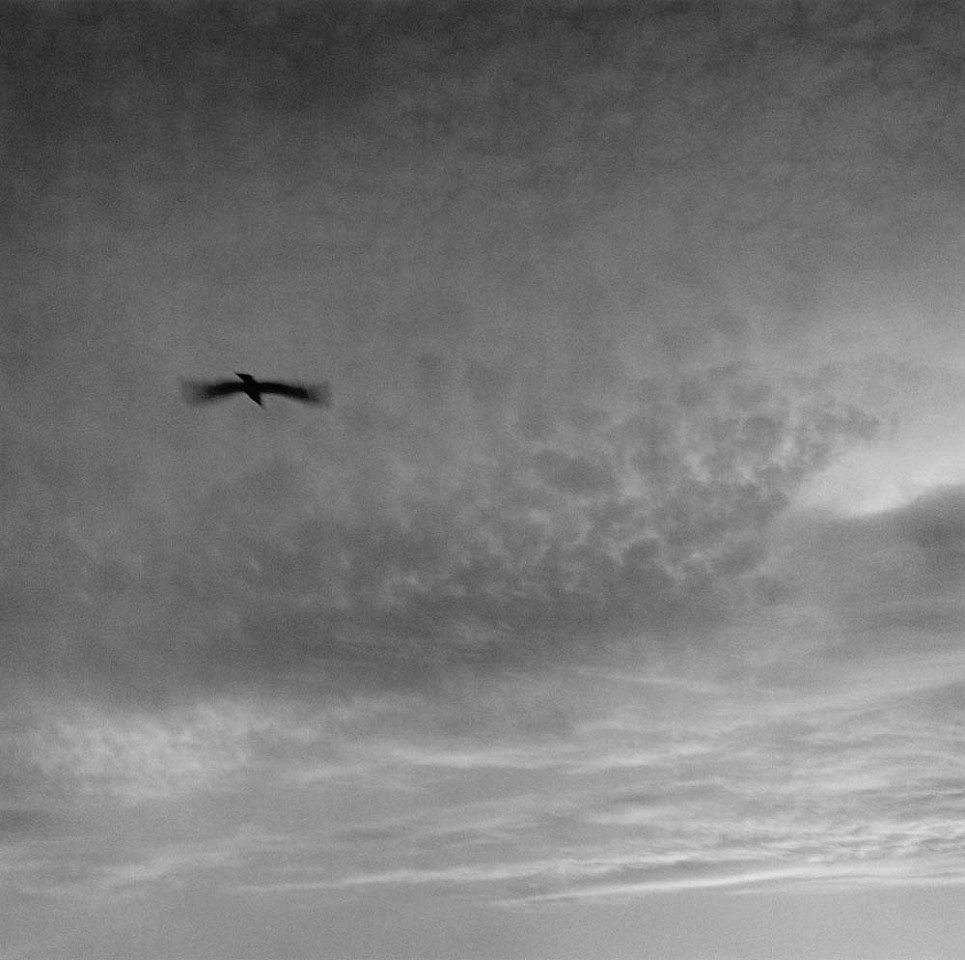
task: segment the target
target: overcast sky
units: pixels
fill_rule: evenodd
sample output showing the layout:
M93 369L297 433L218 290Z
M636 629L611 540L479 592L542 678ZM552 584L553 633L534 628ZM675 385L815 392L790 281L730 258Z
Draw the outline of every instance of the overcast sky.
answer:
M105 5L3 1L0 14L0 952L9 960L950 960L965 941L965 270L965 17L954 3L760 0L453 4L373 3ZM331 409L238 397L198 408L183 403L180 381L242 372L332 385Z

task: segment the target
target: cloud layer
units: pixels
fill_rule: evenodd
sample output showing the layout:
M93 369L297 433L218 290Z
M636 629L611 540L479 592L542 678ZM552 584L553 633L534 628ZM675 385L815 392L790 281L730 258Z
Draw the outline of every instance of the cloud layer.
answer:
M0 8L0 156L5 229L0 234L5 340L0 355L0 870L21 956L120 956L115 929L144 955L242 956L253 928L285 931L264 955L360 955L360 929L405 953L450 956L541 956L519 930L559 902L544 930L562 931L578 906L682 893L729 891L733 917L764 891L852 891L960 882L963 504L965 393L961 355L961 15L949 8L918 19L907 5L471 4L77 5ZM190 409L179 400L178 380L238 370L332 383L331 411L242 402Z

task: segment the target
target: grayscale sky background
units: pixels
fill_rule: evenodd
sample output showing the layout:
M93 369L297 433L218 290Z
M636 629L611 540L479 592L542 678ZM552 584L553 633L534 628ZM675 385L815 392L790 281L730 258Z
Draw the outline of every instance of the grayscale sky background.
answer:
M0 954L7 960L776 960L951 960L965 941L965 331L965 97L965 14L957 3L759 0L569 3L90 4L0 3L0 657ZM332 409L237 398L203 408L183 404L179 381L235 372L332 384Z

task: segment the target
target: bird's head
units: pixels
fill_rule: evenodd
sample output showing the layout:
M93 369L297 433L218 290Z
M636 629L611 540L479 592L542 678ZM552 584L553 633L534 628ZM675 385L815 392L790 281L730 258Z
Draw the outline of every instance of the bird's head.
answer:
M245 373L237 372L236 370L236 375L244 382L251 382L255 379L252 375Z

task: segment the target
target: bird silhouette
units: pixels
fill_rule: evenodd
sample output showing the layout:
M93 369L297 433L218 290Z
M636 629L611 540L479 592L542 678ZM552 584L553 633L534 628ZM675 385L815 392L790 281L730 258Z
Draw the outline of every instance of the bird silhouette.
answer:
M263 395L274 394L303 402L328 406L331 402L330 386L326 383L311 385L258 380L250 374L235 372L240 381L182 381L182 393L187 403L198 404L221 399L242 392L261 407Z

